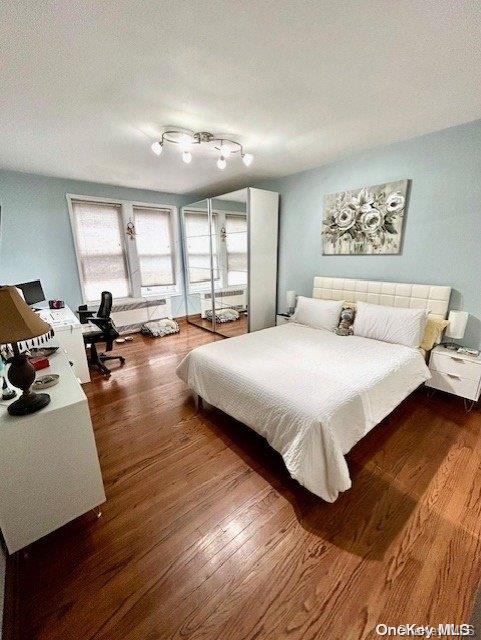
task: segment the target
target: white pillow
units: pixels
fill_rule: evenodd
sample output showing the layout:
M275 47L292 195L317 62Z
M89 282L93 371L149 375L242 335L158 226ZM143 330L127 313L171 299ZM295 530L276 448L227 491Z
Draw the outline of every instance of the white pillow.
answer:
M427 318L427 311L423 309L396 308L362 302L358 302L355 319L353 327L354 335L407 346L415 348L419 347L423 339Z
M325 329L333 332L338 327L343 301L323 300L299 296L297 300L297 304L295 312L291 319L291 321L319 329Z

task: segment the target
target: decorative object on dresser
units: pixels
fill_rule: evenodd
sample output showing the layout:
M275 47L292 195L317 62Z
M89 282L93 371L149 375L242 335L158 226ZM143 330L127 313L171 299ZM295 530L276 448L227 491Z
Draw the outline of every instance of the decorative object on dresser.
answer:
M14 355L10 362L8 378L12 386L22 389L22 395L14 402L8 406L9 415L18 416L30 414L44 408L50 401L50 395L42 393L38 394L33 392L31 388L35 380L35 369L23 351L27 349L29 345L40 344L46 338L50 338L53 333L50 325L45 322L28 306L18 290L12 286L0 287L0 306L2 313L0 320L0 344L10 344Z
M426 386L432 389L444 391L464 398L466 411L471 410L480 397L481 387L481 357L458 352L454 353L443 345L438 345L432 350L430 358L429 365L432 377L426 382Z
M53 299L48 301L49 307L51 309L60 309L65 308L65 302L62 300L57 299Z
M7 373L6 364L7 358L3 353L1 348L0 351L0 378L2 386L2 390L1 395L2 400L9 400L13 399L17 395L15 390L10 388L7 381Z
M469 315L469 313L465 311L455 310L450 310L448 318L448 325L445 331L445 336L456 340L461 339L464 337L465 332ZM459 345L454 342L447 342L442 344L448 349L453 350L458 350Z
M331 194L324 196L323 239L323 255L400 254L402 246L403 226L407 203L409 180L397 181Z

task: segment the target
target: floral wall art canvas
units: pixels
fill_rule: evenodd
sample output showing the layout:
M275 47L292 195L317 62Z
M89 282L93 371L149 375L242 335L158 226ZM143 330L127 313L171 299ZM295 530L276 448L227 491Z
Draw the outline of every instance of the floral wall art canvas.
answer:
M326 195L324 199L323 238L323 255L340 255L399 254L402 246L403 222L405 216L407 203L408 179Z

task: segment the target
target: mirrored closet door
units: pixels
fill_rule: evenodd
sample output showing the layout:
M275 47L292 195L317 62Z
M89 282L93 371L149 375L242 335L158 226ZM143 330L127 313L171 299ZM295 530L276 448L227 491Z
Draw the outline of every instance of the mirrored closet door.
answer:
M240 190L192 204L183 208L182 212L187 318L190 323L215 332L225 337L231 337L275 325L277 266L278 194L258 189L245 188Z
M211 231L210 201L206 199L184 208L182 216L184 261L185 265L186 311L188 322L205 329L215 330L213 317L209 300L212 295L212 277L217 272L215 238Z
M247 237L247 188L221 197L211 199L212 216L216 223L216 231L218 235L218 243L219 279L215 282L214 293L214 301L216 332L228 338L248 332L248 300Z

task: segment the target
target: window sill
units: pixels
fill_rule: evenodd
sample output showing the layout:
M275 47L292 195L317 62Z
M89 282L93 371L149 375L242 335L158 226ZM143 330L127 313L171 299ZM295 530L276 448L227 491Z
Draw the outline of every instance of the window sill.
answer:
M116 297L113 298L113 305L120 304L127 304L135 302L141 302L144 300L148 300L166 298L178 297L183 294L179 292L169 292L167 293L157 293L149 294L137 297L138 296L132 296L120 298ZM88 307L99 306L101 302L100 298L99 300L84 302Z

